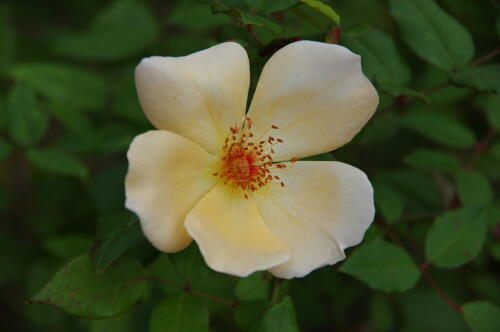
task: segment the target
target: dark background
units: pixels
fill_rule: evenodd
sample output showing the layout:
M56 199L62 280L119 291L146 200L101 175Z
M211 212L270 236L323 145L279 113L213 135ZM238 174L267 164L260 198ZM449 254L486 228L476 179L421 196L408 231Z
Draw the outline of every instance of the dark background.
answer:
M276 49L296 39L335 40L334 21L297 1L277 1L278 8L268 1L223 1L228 7L259 15L278 25L244 23L238 13L213 15L210 1L96 1L17 0L0 2L0 281L0 329L4 331L147 331L152 310L164 297L183 290L152 281L137 304L117 318L95 320L69 315L46 304L26 304L69 260L89 250L95 250L119 228L135 219L125 208L123 184L127 166L125 154L132 137L151 128L137 103L132 70L142 57L153 55L182 56L226 40L240 41L250 55L253 88L263 65ZM307 331L468 331L460 306L469 301L484 300L500 306L499 262L500 258L500 205L496 195L500 173L500 144L498 138L500 98L497 94L456 86L450 75L411 48L384 0L326 0L342 18L341 43L362 54L364 68L381 94L378 112L354 141L332 154L318 158L331 158L357 166L367 173L375 186L378 214L364 241L382 238L407 252L423 272L399 292L368 284L354 272L339 272L339 265L322 268L306 277L277 286L265 276L266 287L284 287L280 290L291 296L300 329ZM244 331L261 318L272 297L246 303L234 289L240 279L207 271L208 276L193 286L198 292L228 300L229 306L202 296L209 307L211 331ZM447 14L460 22L471 33L476 53L468 66L498 63L498 2L483 0L441 0L437 2ZM459 265L432 264L426 254L426 240L438 217L465 206L488 210L486 225L459 234L447 233L436 236L457 237L458 252L470 250ZM161 257L140 235L126 252L148 268ZM382 31L394 41L396 54L386 47L371 49L362 43L372 31ZM388 61L394 82L387 83L375 58ZM476 242L468 243L476 229L483 229ZM492 80L500 74L487 68ZM396 270L395 280L405 277ZM424 54L429 46L421 44ZM373 40L380 47L376 34ZM348 257L357 250L348 250Z

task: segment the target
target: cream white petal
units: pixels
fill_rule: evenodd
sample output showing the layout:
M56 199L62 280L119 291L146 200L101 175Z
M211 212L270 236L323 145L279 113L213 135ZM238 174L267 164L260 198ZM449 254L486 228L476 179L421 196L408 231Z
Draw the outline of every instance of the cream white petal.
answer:
M150 131L136 137L131 144L127 154L129 162L129 168L125 183L126 195L126 207L138 215L144 234L157 249L166 252L176 252L186 247L192 240L185 230L184 223L185 216L208 191L216 184L217 180L212 174L215 166L215 158L199 146L183 137L167 131Z
M271 233L263 221L252 199L244 199L242 192L232 190L230 186L219 184L204 197L187 216L185 224L187 231L198 244L207 264L214 270L238 276L246 276L255 271L268 269L284 262L289 259L290 253L287 247Z
M362 72L360 57L342 46L312 41L300 41L288 45L277 51L269 60L263 70L252 101L248 115L254 122L254 134L258 137L268 135L271 125L279 126L279 130L271 130L272 135L283 139L285 143L277 146L275 160L288 160L293 157L304 157L333 150L349 142L360 130L372 115L378 104L378 95L371 83Z
M297 162L288 169L277 172L286 187L271 185L267 192L257 193L253 196L264 220L274 234L292 249L292 256L290 260L272 269L272 273L279 277L287 278L304 276L313 270L324 265L333 264L345 257L343 251L347 247L358 244L372 221L374 216L373 189L365 174L357 168L338 162Z
M155 56L143 59L135 71L136 86L140 103L147 117L156 128L171 131L181 135L193 141L212 153L217 152L230 127L242 119L245 112L250 76L248 57L243 47L233 42L226 42L184 57L163 57Z

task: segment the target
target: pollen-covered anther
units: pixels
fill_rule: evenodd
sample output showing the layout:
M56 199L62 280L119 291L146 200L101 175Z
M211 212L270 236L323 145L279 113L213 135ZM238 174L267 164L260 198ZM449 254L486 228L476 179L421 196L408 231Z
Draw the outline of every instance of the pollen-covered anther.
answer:
M246 117L241 123L230 127L227 138L224 141L221 153L220 165L220 169L211 175L221 178L223 183L243 190L243 198L248 199L250 193L264 187L270 183L275 183L283 187L285 185L278 176L271 174L273 169L278 170L288 167L282 163L275 163L272 156L276 151L272 148L277 144L283 143L283 140L270 136L259 140L251 139L255 136L251 131L253 123L250 118ZM270 129L278 129L278 126L272 125Z

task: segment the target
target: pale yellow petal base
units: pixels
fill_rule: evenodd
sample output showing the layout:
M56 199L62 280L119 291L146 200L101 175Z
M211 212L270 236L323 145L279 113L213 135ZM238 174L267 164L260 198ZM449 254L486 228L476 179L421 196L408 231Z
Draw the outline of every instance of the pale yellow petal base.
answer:
M288 260L290 256L289 249L278 239L272 234L263 221L252 199L245 199L239 190L235 190L230 186L219 184L195 206L186 218L186 229L197 243L208 265L214 270L242 277L258 270L265 270L280 264Z

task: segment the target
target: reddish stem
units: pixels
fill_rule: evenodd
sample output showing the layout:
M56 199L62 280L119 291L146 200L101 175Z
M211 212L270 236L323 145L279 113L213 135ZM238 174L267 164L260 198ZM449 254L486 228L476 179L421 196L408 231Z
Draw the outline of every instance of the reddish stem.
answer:
M491 51L485 55L474 60L471 64L471 66L478 66L488 61L493 58L499 54L500 54L500 46L498 46L498 47Z
M252 26L247 24L247 25L244 26L246 29L256 41L259 45L261 47L265 46L264 45L264 43L260 38L255 32L252 27Z
M405 248L403 244L399 238L397 237L395 233L393 233L388 223L381 219L379 219L375 221L375 223L391 240L400 247L404 249Z
M427 271L426 269L427 265L426 266L427 262L426 262L420 266L419 269L422 275L427 282L436 290L443 300L444 302L448 304L451 308L459 313L463 312L462 311L461 307L451 300L447 295L441 288L434 280Z
M419 270L424 279L436 290L446 304L450 306L454 310L460 313L462 311L461 307L451 300L438 284L434 280L427 271L427 268L430 264L430 262L426 261L419 266ZM395 233L391 230L389 225L384 221L377 221L376 224L383 230L386 235L390 238L399 246L405 250L405 246Z
M485 152L489 149L489 145L490 145L497 134L497 133L496 129L492 128L488 131L488 132L474 147L474 152L471 158L471 159L467 165L465 165L465 168L469 169L473 169L475 165L484 152Z

